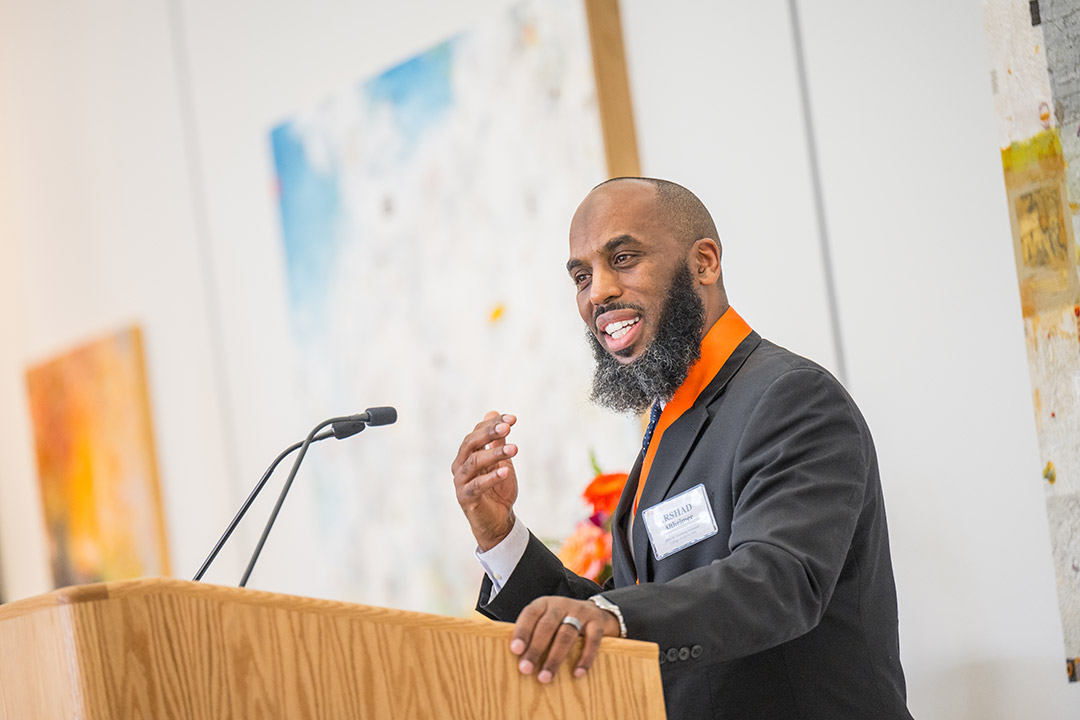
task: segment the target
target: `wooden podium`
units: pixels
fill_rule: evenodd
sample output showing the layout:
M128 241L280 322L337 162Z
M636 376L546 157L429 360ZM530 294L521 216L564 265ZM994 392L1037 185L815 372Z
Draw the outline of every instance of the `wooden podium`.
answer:
M475 619L460 619L166 579L146 579L67 588L0 607L0 716L3 720L181 718L186 720L360 718L538 719L547 718L665 718L656 644L606 638L593 668L585 679L574 678L567 662L549 686L520 674L508 648L512 625Z

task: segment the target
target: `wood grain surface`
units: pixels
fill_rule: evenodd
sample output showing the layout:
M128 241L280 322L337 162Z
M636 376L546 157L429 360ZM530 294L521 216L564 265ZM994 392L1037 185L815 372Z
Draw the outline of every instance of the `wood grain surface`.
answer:
M450 718L665 718L655 644L605 638L600 656L586 679L573 678L566 664L549 687L520 675L508 647L511 625L474 619L454 618L164 579L146 579L64 589L0 608L0 718L102 718L289 718Z

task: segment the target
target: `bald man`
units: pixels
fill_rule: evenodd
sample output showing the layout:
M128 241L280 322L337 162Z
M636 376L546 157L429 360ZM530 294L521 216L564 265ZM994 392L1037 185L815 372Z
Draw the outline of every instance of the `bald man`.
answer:
M871 435L853 400L826 370L759 337L729 305L721 273L721 249L713 220L697 196L675 183L646 178L618 178L595 187L580 205L571 222L569 272L596 361L592 400L622 413L650 412L650 425L612 522L614 578L603 588L568 571L512 512L519 488L512 461L518 449L509 439L515 416L491 412L464 439L452 467L457 498L471 526L485 573L477 609L493 618L516 623L511 644L520 671L549 683L580 634L585 648L572 673L583 677L594 662L602 636L623 636L657 643L669 718L744 718L909 719L899 656L896 601L882 493Z

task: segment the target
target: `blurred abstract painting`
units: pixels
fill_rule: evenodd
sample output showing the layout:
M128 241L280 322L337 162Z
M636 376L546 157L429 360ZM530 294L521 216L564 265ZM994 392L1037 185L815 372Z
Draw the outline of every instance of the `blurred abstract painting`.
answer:
M449 467L463 435L491 409L519 415L514 435L522 450L515 461L523 487L519 509L536 533L557 538L569 533L582 511L579 488L591 478L590 452L609 468L632 464L639 434L636 419L614 416L587 403L592 362L566 269L568 227L577 204L594 185L608 178L585 4L580 0L521 2L475 26L304 111L274 129L271 138L280 206L300 402L313 419L385 404L399 407L399 424L314 453L301 493L310 492L323 561L311 568L313 592L375 604L446 613L470 611L479 574L471 537L455 500Z
M152 575L167 575L169 571L141 334L134 326L78 348L29 369L27 375L38 470L55 587Z

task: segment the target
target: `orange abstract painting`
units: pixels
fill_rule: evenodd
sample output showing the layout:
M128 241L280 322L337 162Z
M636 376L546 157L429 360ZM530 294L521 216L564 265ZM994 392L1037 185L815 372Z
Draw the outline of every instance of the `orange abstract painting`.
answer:
M28 381L38 469L55 586L62 586L168 573L166 543L140 330L134 327L81 347L28 370Z

